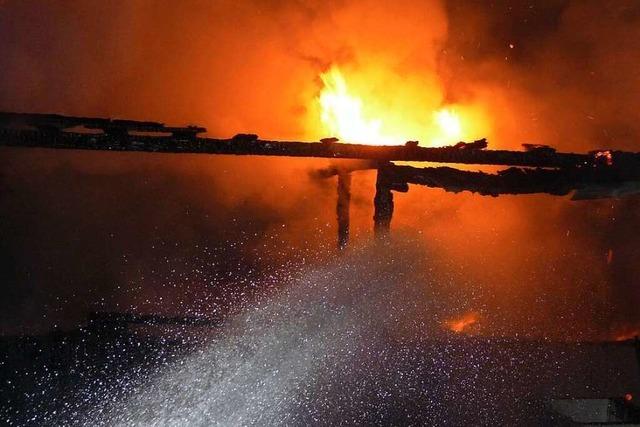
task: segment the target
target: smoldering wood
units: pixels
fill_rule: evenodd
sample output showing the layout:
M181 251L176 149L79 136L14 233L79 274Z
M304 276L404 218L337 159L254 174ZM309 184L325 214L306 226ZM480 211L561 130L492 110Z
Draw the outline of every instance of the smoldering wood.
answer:
M184 127L168 127L159 122L101 118L76 117L53 114L11 113L0 113L0 127L13 127L11 128L29 127L51 131L56 130L60 131L73 128L82 127L86 129L97 130L101 130L107 133L111 130L117 130L121 133L134 132L152 132L162 133L187 132L196 134L206 132L206 129L202 127L191 125Z
M224 139L204 138L195 136L205 131L204 127L190 126L182 128L165 127L163 123L47 115L0 113L0 145L6 146L69 149L166 153L218 154L358 159L381 161L421 161L445 163L541 167L590 167L598 164L596 153L579 154L575 153L560 153L550 150L511 151L505 150L488 150L481 148L486 145L485 139L467 144L447 147L420 147L415 144L400 146L376 146L335 142L330 139L320 142L280 141L261 140L254 134L241 134L237 136L251 135L251 138L240 137ZM613 164L631 171L637 178L640 173L640 154L611 151L610 156ZM79 127L102 130L100 134L64 130ZM150 134L132 134L132 132L150 132ZM170 133L170 135L158 135L152 133Z
M159 153L212 154L277 156L356 159L365 159L387 161L424 161L445 163L507 165L558 167L579 164L592 164L592 156L569 153L559 153L553 156L531 152L492 150L462 150L451 147L436 148L397 146L374 146L359 144L284 141L254 140L234 138L224 139L202 138L182 138L170 136L153 136L109 133L91 134L72 132L61 132L53 133L30 130L0 129L0 145L8 146L87 150L147 152ZM639 163L640 159L633 159Z
M390 231L390 226L394 209L394 205L392 189L392 182L388 178L384 171L381 168L378 172L376 182L376 190L374 198L374 236L380 240L386 240Z
M466 191L491 196L541 193L555 195L566 195L575 191L578 199L610 197L640 192L640 181L628 181L626 175L612 168L588 168L550 169L537 168L533 169L512 167L493 174L477 171L464 171L448 167L435 167L419 168L388 164L380 167L378 174L382 173L388 186L413 184L442 189L455 193Z
M338 225L338 247L340 250L345 249L349 241L350 225L350 201L351 195L350 191L351 187L351 174L347 172L338 173L337 195L338 194L336 210Z

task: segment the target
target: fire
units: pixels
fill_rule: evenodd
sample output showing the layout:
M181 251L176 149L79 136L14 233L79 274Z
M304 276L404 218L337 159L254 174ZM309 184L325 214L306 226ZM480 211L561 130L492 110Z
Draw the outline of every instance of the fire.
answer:
M363 116L361 99L350 94L345 80L338 68L334 67L320 76L325 86L320 95L319 100L321 107L321 121L331 136L337 136L342 140L352 142L359 141L377 145L390 145L403 143L397 139L384 135L381 131L381 121L377 119L368 119Z
M448 106L434 111L428 107L439 97L432 93L434 89L423 88L426 93L420 93L412 86L401 90L385 89L362 96L353 89L338 67L334 66L327 71L321 74L320 78L324 86L318 97L319 110L324 136L338 137L342 142L361 143L376 145L400 145L409 140L420 140L423 145L436 146L452 144L462 140L478 137L486 126L470 126L477 121L477 113L467 109L464 122L459 110L459 106ZM395 87L402 86L403 80L397 77ZM367 87L367 76L363 77L360 85ZM376 73L372 72L371 82L375 80ZM431 104L425 102L426 98L430 100Z
M459 117L452 111L446 109L438 111L434 114L435 119L443 133L448 139L455 140L459 140L462 136L462 128Z
M472 325L476 324L479 320L479 314L473 311L466 314L460 318L449 320L444 323L446 327L453 332L458 333L462 333Z

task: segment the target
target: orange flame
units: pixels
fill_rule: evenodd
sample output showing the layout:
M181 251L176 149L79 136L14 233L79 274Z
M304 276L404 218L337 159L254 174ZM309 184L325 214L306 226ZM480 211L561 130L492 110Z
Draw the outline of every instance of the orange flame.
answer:
M343 75L338 68L334 67L320 76L325 86L320 95L319 100L321 107L321 121L332 136L336 136L348 142L365 141L370 144L381 145L389 145L400 144L404 142L388 135L384 135L381 130L381 121L377 119L369 119L365 117L362 108L362 100L350 93Z
M465 331L470 326L475 324L479 321L480 317L478 313L474 311L467 313L460 318L449 320L444 323L446 327L453 332L457 333L461 333Z
M460 141L464 138L471 139L477 135L470 132L472 123L480 121L471 119L472 113L467 111L464 122L459 110L461 107L448 106L431 112L419 103L426 94L412 92L400 94L392 90L385 90L364 96L356 93L338 67L334 66L320 76L324 86L317 99L320 109L320 120L326 137L338 137L342 142L361 143L376 145L400 145L409 140L421 139L424 145L434 146L452 144ZM403 81L395 82L401 86ZM475 129L483 132L485 129Z

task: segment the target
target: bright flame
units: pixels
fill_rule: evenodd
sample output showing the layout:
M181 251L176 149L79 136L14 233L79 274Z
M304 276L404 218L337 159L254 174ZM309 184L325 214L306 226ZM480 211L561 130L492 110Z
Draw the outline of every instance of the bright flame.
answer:
M451 110L445 109L438 111L434 114L436 122L443 133L448 139L455 140L459 140L462 136L462 128L459 117Z
M406 82L397 78L394 88L374 91L364 98L353 91L339 68L334 66L320 76L324 86L318 98L320 110L320 119L323 127L324 137L338 137L342 142L360 143L376 145L399 145L411 140L420 140L422 145L434 146L449 145L467 139L479 138L485 131L477 111L451 106L434 111L428 106L433 104L434 97L433 88L424 88L425 92L421 93L414 82ZM360 78L363 87L368 87L367 83L375 81L376 74L372 71L370 78ZM474 130L477 134L472 134L469 130ZM465 110L463 116L459 110Z
M403 142L381 135L381 121L367 119L363 116L361 99L349 93L346 82L338 68L334 67L320 76L325 86L320 95L319 100L321 107L321 121L332 136L336 136L345 141L354 142L365 142L369 144L381 145L398 144Z
M445 322L445 326L450 330L456 333L461 333L470 326L478 322L479 316L477 312L469 312L460 318L456 319L449 320Z

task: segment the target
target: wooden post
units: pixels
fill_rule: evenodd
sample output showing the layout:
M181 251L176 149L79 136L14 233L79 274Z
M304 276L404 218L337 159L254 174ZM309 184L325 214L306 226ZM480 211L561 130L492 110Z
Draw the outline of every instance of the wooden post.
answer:
M393 200L393 195L391 189L391 183L387 180L383 168L379 168L377 174L376 187L376 191L374 199L374 234L377 239L385 240L388 239L394 207Z
M338 175L337 196L338 195L336 210L338 223L338 249L343 251L346 247L349 239L350 215L350 198L351 178L351 174L347 172L340 172Z

